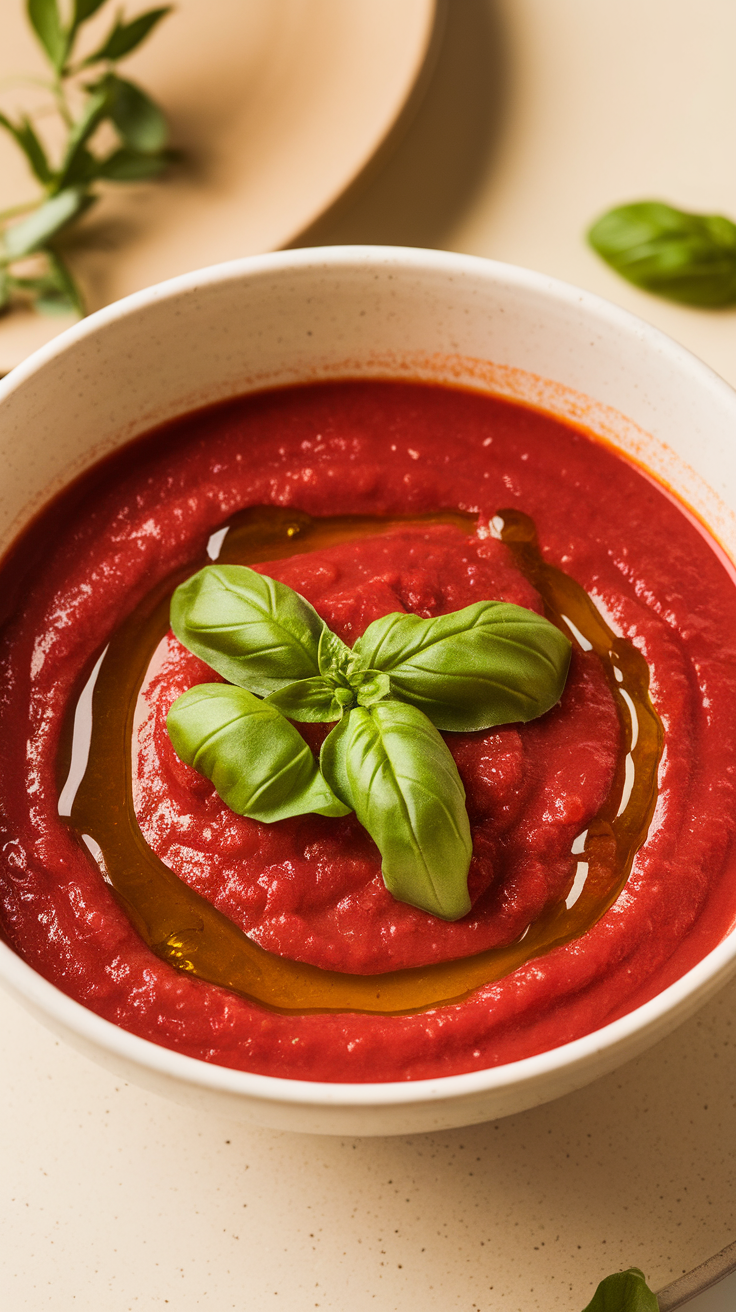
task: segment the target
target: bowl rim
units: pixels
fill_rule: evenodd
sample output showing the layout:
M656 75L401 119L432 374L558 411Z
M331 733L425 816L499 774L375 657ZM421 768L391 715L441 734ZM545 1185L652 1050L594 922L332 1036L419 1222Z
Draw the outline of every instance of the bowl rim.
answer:
M258 1074L212 1063L154 1043L108 1021L49 982L4 942L0 941L0 981L15 996L88 1044L136 1066L204 1090L286 1105L313 1107L397 1107L467 1098L513 1086L528 1085L581 1064L659 1026L664 1036L668 1014L691 997L694 1011L708 985L714 990L736 960L736 924L713 950L654 997L619 1018L572 1041L519 1060L460 1074L396 1081L356 1083L316 1081ZM340 246L307 248L246 257L206 267L145 288L96 312L59 334L0 380L0 403L59 356L115 321L135 314L154 303L197 292L214 284L306 269L342 269L370 266L469 277L525 290L569 306L574 305L580 313L634 337L670 358L674 367L689 374L733 407L736 393L718 374L679 343L637 316L595 294L542 273L482 257L419 248L380 246Z

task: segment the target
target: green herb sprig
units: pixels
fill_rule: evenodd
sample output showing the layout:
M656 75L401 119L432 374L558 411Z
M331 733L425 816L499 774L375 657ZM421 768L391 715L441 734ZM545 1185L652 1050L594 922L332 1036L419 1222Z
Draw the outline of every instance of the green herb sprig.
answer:
M642 289L680 303L701 308L720 308L736 304L736 224L724 216L683 212L661 201L645 201L625 205L610 210L595 222L588 232L588 240L595 251L619 274Z
M615 1273L605 1278L598 1286L592 1299L582 1312L659 1312L659 1306L656 1296L647 1285L644 1275L638 1268L631 1268L624 1271Z
M396 898L450 921L470 911L467 882L472 846L463 785L441 731L469 732L541 716L560 699L569 666L571 643L553 624L527 609L500 601L481 601L456 612L430 619L394 613L373 622L351 648L333 634L311 605L288 586L241 565L208 566L176 589L171 604L171 624L177 639L229 682L195 685L173 704L166 725L177 755L211 780L222 799L236 813L269 822L309 812L337 816L353 811L380 848L384 883ZM338 722L323 743L319 766L291 722Z
M117 75L117 64L139 47L171 9L168 5L143 12L127 22L119 11L101 45L82 58L76 56L77 41L83 27L108 0L73 0L68 22L64 23L57 0L27 0L27 17L51 67L51 77L41 83L53 97L51 107L64 127L64 145L54 158L30 114L13 117L0 112L0 126L16 141L42 190L40 196L0 213L0 313L19 299L28 301L45 313L69 312L85 314L81 293L59 249L57 239L98 200L97 182L127 183L156 178L174 156L167 148L168 128L162 111L140 86ZM102 123L112 126L118 143L104 154L95 150L93 139ZM40 257L40 270L31 275L15 267L32 256Z

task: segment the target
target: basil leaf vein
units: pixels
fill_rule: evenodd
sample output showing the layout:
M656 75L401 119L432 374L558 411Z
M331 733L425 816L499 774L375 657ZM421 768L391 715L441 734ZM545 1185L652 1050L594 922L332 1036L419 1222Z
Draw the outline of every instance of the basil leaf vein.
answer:
M509 722L526 721L544 713L559 701L568 671L572 644L551 622L522 607L500 601L482 601L450 614L428 619L406 614L391 614L372 622L354 648L370 667L390 674L391 694L420 708L438 729L448 731L470 732Z
M375 841L381 854L383 879L390 892L400 900L448 920L456 920L467 914L471 906L466 883L472 849L464 789L452 756L437 730L416 707L386 700L370 707L354 707L328 736L323 745L320 762L323 774L337 796L351 809Z
M236 685L215 683L198 685L188 690L172 705L167 718L167 729L178 756L211 781L220 797L235 813L268 823L309 812L331 816L346 815L350 809L336 797L322 775L306 742L276 708Z

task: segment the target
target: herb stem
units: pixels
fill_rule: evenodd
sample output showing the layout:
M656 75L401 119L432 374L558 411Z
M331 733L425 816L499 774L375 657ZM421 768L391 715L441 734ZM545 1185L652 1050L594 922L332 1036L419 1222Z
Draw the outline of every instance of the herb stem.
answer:
M44 202L46 198L42 195L36 199L14 205L0 212L0 223L4 223L8 220L25 213L31 212L41 206Z
M74 122L68 103L64 86L64 79L63 74L57 74L52 85L52 89L60 115L69 129L73 128Z

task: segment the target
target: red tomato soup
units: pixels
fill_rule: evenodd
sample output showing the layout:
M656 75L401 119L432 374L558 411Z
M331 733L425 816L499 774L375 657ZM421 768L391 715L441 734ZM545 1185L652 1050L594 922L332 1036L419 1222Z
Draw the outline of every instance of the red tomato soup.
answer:
M185 417L129 445L79 480L28 529L3 563L0 716L4 761L0 816L0 907L4 937L37 971L93 1011L147 1039L213 1063L290 1078L356 1082L419 1079L475 1070L528 1056L587 1034L657 994L719 942L736 918L732 844L736 813L736 589L705 534L646 475L604 445L544 414L481 394L421 384L347 381L260 393ZM563 699L539 720L444 736L464 784L473 845L469 915L450 923L394 899L382 883L380 852L356 818L308 815L266 824L231 813L208 780L177 758L165 729L166 714L181 692L219 677L174 639L165 620L171 589L222 552L300 591L349 646L375 618L397 611L433 617L494 597L567 622L574 650ZM539 545L533 569L508 526L533 523ZM297 725L315 753L330 726ZM566 613L551 606L544 579L572 599ZM249 954L255 985L243 987L239 961Z

